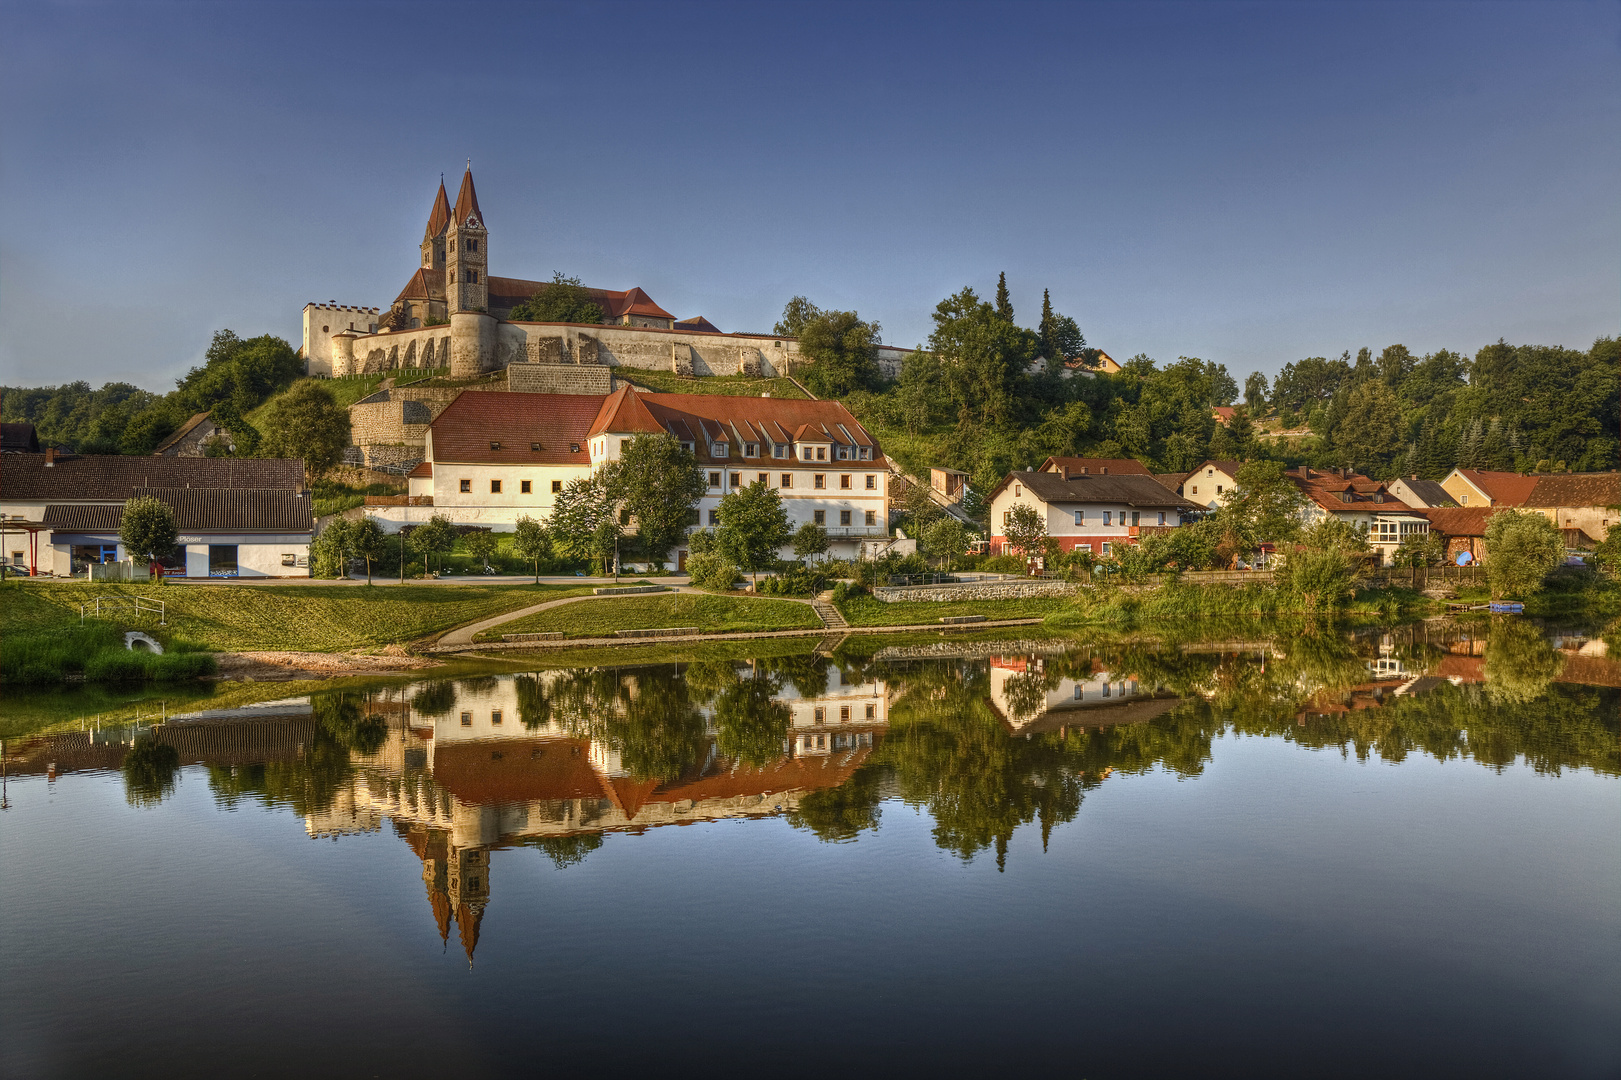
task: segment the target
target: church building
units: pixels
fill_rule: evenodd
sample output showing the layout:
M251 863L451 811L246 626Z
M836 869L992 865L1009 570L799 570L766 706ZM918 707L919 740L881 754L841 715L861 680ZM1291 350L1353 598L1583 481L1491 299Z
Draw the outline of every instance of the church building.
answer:
M303 310L302 350L310 376L341 376L411 368L449 368L453 377L477 376L519 363L600 365L668 371L688 375L751 375L771 377L788 373L798 356L796 340L776 335L722 333L703 317L679 320L638 287L620 291L587 287L586 295L601 311L601 323L515 322L510 317L520 306L552 286L552 282L490 275L490 235L469 165L453 206L441 180L421 239L419 263L387 311L374 307L309 303Z

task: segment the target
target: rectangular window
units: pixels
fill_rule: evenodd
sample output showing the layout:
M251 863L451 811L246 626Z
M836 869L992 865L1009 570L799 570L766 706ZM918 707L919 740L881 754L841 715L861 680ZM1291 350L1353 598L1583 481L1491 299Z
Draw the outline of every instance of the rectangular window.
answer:
M1011 516L1010 512L1004 512L1002 522L1005 527L1009 525Z
M460 716L460 722L462 727L472 727L472 713L469 711L463 711Z
M841 474L840 479L840 490L849 490L853 488L852 477L848 474Z
M470 493L471 487L471 483L470 479L461 479L459 482L459 491L462 493Z
M502 481L498 479L490 481L490 490L492 494L498 494L502 492Z
M848 510L842 510L840 513L840 526L848 526L851 524L852 512Z
M821 510L816 510L814 513L814 523L818 525L825 525L825 511Z
M551 483L550 489L553 494L561 493L563 485L561 480L552 480Z
M746 443L744 447L744 457L759 457L759 446L755 443Z
M865 490L876 490L876 475L868 474L865 478Z
M780 487L784 489L790 489L792 486L792 474L788 473L782 473Z
M1084 525L1084 510L1076 510L1073 515L1073 521L1074 525L1079 526Z
M813 479L813 489L825 489L826 485L826 478L825 474L814 474Z
M860 450L860 460L872 460L872 448L863 446Z
M1092 550L1092 545L1088 542L1083 544L1077 544L1074 550L1081 550L1090 554Z
M1073 699L1077 701L1083 700L1083 687L1078 684L1074 688L1073 695Z
M491 725L498 726L503 723L503 714L501 710L494 710L491 714Z
M826 451L826 447L816 447L816 459L819 461L823 461L827 460Z
M1140 523L1140 512L1134 512L1131 513L1131 524L1137 527Z
M1101 553L1103 556L1107 556L1111 554L1111 542L1103 542L1101 545Z
M824 749L826 746L826 735L818 735L816 738L816 745L817 749Z
M741 473L730 473L730 484L735 489L742 486Z
M825 707L815 707L813 715L815 723L821 723L825 721Z
M1109 526L1112 524L1112 512L1106 510L1103 514L1103 526Z
M788 446L785 444L773 444L773 456L776 458L786 458L788 455Z
M520 483L520 494L532 494L532 481L528 480L522 480Z
M725 443L711 443L711 456L717 458L727 458L729 455L729 446Z
M865 718L869 720L876 719L876 706L873 704L867 704L865 707Z
M1157 516L1157 525L1163 526L1167 524L1166 512L1159 512Z
M1196 485L1192 487L1191 492L1192 494L1197 495L1198 493L1198 488Z
M877 516L876 511L870 510L865 511L865 524L870 527L877 525Z
M851 708L848 706L840 706L840 722L849 722L851 719Z
M769 484L769 474L765 473L759 473L757 476L757 482L763 485Z
M719 517L717 509L710 509L708 512L708 524L711 526L719 526Z
M717 488L721 486L721 473L718 471L713 471L709 473L709 486L713 488Z
M813 449L807 445L802 448L802 459L807 461L814 460L814 456Z
M209 545L209 577L237 577L239 572L237 545Z

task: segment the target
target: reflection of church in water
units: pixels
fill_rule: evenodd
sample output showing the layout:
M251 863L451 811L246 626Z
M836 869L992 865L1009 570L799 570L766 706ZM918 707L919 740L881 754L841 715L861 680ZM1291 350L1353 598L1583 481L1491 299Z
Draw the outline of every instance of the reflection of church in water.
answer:
M788 729L778 756L758 766L725 757L711 715L697 762L670 780L638 778L609 740L583 735L558 721L524 724L520 711L524 680L540 680L543 687L569 676L565 672L457 681L452 705L438 715L425 715L407 691L374 697L365 708L387 724L387 738L374 754L353 756L356 772L326 810L306 815L306 830L315 837L378 831L386 818L423 862L423 879L441 938L447 941L452 920L470 961L489 894L492 849L536 845L552 853L589 850L608 832L640 833L655 827L736 818L768 817L795 810L806 793L843 785L869 755L888 724L890 689L883 680L848 682L838 665L827 663L827 688L815 696L801 695L791 683L776 690L773 698L788 710ZM622 675L630 697L660 690L640 686L633 672Z

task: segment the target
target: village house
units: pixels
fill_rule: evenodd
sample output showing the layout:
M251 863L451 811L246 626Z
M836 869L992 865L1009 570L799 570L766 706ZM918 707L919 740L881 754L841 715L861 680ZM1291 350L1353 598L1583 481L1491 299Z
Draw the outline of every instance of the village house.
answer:
M1485 506L1523 509L1540 513L1560 530L1568 547L1584 549L1603 541L1621 514L1614 507L1621 505L1621 472L1524 474L1455 468L1441 483L1460 506Z
M1409 535L1428 533L1431 522L1425 514L1414 510L1390 493L1387 484L1347 470L1324 470L1303 467L1289 470L1285 474L1307 499L1300 517L1307 525L1332 517L1364 532L1370 545L1378 554L1382 563L1389 563L1392 554Z
M1061 465L1055 472L1028 471L1010 473L990 495L991 551L1000 554L1011 553L1005 530L1015 506L1029 505L1041 515L1047 534L1065 552L1079 548L1103 559L1113 555L1117 546L1135 544L1143 535L1181 525L1190 516L1200 513L1202 508L1164 487L1149 474L1078 474Z
M1421 479L1415 475L1410 477L1403 477L1390 481L1388 485L1389 492L1410 507L1419 508L1437 508L1454 507L1459 505L1448 493L1440 482Z
M1051 456L1047 458L1037 471L1053 473L1066 472L1070 475L1131 475L1146 476L1151 474L1147 467L1131 458L1119 459Z
M1237 475L1242 463L1230 460L1207 460L1192 472L1186 475L1176 490L1185 498L1213 511L1224 504L1237 484Z
M176 552L160 558L165 576L201 578L309 577L308 556L315 523L301 461L290 459L183 458L155 456L67 455L48 448L44 453L9 455L0 474L0 513L7 521L0 529L6 561L12 569L63 577L86 574L89 566L131 558L118 536L125 501L138 496L152 496L168 504L175 512L180 535Z
M1463 564L1482 563L1486 560L1485 530L1490 519L1498 510L1487 506L1467 507L1430 507L1422 512L1430 521L1430 532L1438 536L1441 541L1444 561L1449 564L1459 564L1459 555L1468 555Z
M153 450L155 455L171 457L206 457L210 449L216 447L223 452L234 452L235 446L229 432L218 426L207 411L193 415Z
M727 494L759 481L778 491L793 528L811 522L828 530L834 555L855 555L864 540L888 538L888 466L875 439L837 402L727 396L643 393L628 385L609 395L560 395L465 391L433 421L427 436L428 459L410 475L408 496L373 498L365 510L392 531L442 512L458 524L486 525L498 531L511 531L520 515L545 520L569 481L594 474L621 455L625 442L640 434L668 432L694 454L709 486L697 509L697 528L718 525L720 500Z

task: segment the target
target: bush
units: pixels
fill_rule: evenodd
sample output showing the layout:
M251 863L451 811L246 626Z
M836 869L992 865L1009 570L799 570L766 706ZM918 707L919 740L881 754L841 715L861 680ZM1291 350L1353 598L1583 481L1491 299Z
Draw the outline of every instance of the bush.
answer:
M820 592L825 586L826 579L820 567L813 569L798 565L793 565L782 571L779 575L765 578L759 584L759 592L764 595L803 597L813 596Z
M986 572L995 573L1003 573L1022 574L1026 572L1026 563L1023 557L1013 555L1001 555L984 559L980 568Z
M692 584L700 588L718 590L729 590L738 578L738 568L723 556L713 552L689 555L687 566Z
M10 633L0 644L0 679L11 685L59 683L71 675L82 674L88 681L117 683L185 679L213 673L218 668L214 656L194 643L177 639L163 655L126 649L121 631L109 623L92 621L69 630Z

